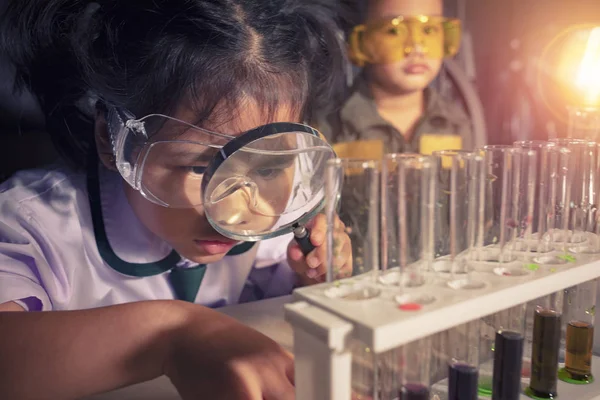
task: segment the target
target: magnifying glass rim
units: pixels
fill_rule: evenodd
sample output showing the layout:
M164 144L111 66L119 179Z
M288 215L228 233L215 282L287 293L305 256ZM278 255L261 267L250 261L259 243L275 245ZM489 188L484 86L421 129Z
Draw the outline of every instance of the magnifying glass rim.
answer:
M277 229L267 233L251 235L245 235L236 233L223 229L212 222L210 218L207 218L212 227L220 234L231 239L247 242L251 242L265 240L292 233L295 227L305 225L321 212L325 205L325 199L322 199L313 209L301 217L286 224Z
M325 140L321 139L321 135L316 129L304 124L287 122L278 122L261 126L251 130L237 137L224 145L213 158L204 172L201 186L203 195L203 204L206 204L206 199L208 195L206 189L210 181L218 169L228 158L247 145L259 139L285 133L306 133L320 138L324 143L328 144ZM323 208L325 204L325 196L323 199L308 212L298 219L291 222L271 232L254 235L245 235L239 234L223 229L213 222L207 213L207 218L212 227L219 233L234 240L247 241L255 241L268 239L283 235L292 232L295 226L300 225L304 225L317 215ZM335 151L331 148L332 155L335 157Z

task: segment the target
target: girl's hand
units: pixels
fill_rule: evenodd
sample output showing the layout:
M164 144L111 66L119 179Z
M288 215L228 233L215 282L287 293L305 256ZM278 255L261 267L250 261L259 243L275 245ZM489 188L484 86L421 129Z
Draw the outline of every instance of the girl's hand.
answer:
M205 316L200 317L200 306L189 305L187 321L173 337L171 341L171 350L165 366L165 373L171 380L183 399L264 400L291 400L295 398L293 379L294 375L293 357L273 340L225 315L215 312L208 321Z
M316 248L305 257L296 241L292 240L289 245L287 253L289 265L297 273L302 284L307 285L325 281L327 269L326 260L326 245L325 247L327 229L326 218L324 214L319 214L306 226L311 232L310 241ZM342 221L336 216L334 236L334 263L335 279L352 275L352 249L350 239L345 231L345 227Z

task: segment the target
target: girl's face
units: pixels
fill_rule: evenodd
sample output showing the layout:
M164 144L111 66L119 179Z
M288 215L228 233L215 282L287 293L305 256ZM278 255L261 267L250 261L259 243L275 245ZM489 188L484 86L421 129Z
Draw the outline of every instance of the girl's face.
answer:
M163 207L150 201L124 181L125 192L129 202L139 220L152 232L169 244L183 257L198 263L211 263L219 260L238 242L218 234L208 222L203 206L196 206L192 208L173 208ZM241 132L247 131L266 123L259 107L249 105L243 108L236 118L217 126L204 126L209 130L236 136ZM243 194L232 196L218 206L211 208L211 215L224 219L238 220L241 215L248 210L242 206ZM279 187L291 184L294 171L290 168L277 171L277 177L273 172L269 172L268 178L276 179L276 183ZM284 108L280 108L276 115L267 122L287 122L297 120ZM160 139L169 139L206 142L206 136L196 138L192 136L200 134L191 130L178 137ZM174 117L194 124L194 112L190 110L179 110ZM267 230L274 222L274 218L270 217L252 219L254 225L260 225ZM187 178L185 187L195 192L194 185L200 190L201 174L195 180ZM180 188L167 189L171 185L181 185L178 179L170 179L170 182L164 182L161 187L167 185L165 190L175 190ZM270 201L269 207L284 208L287 199L282 199L281 204L276 201ZM198 154L199 158L210 160L215 151L207 150L206 155ZM156 182L161 181L160 169L156 169ZM236 209L236 200L241 202ZM166 157L165 152L160 157ZM161 135L160 130L156 135Z

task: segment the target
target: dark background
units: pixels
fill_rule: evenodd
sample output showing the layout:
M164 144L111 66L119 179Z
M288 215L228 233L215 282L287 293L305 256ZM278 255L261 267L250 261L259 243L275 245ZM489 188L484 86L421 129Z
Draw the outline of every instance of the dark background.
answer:
M485 109L488 137L490 143L508 144L515 140L534 139L544 139L555 136L565 136L565 124L547 109L540 98L535 85L538 61L544 47L555 36L570 25L585 23L600 23L600 0L447 0L445 6L448 16L463 16L466 30L472 38L473 68L465 67L470 72ZM0 180L16 169L40 164L53 159L54 153L48 140L43 133L43 120L33 98L29 94L16 95L12 93L13 72L0 53ZM6 1L0 0L0 12Z

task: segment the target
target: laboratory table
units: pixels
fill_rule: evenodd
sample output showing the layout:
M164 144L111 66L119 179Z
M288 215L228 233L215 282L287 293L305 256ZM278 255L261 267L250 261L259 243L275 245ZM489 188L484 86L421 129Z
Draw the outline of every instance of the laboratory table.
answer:
M284 320L283 305L292 301L292 295L222 308L218 310L257 330L276 341L287 350L292 351L293 343L293 337L292 328ZM153 380L106 393L86 398L86 400L179 400L180 398L168 378L164 376Z

